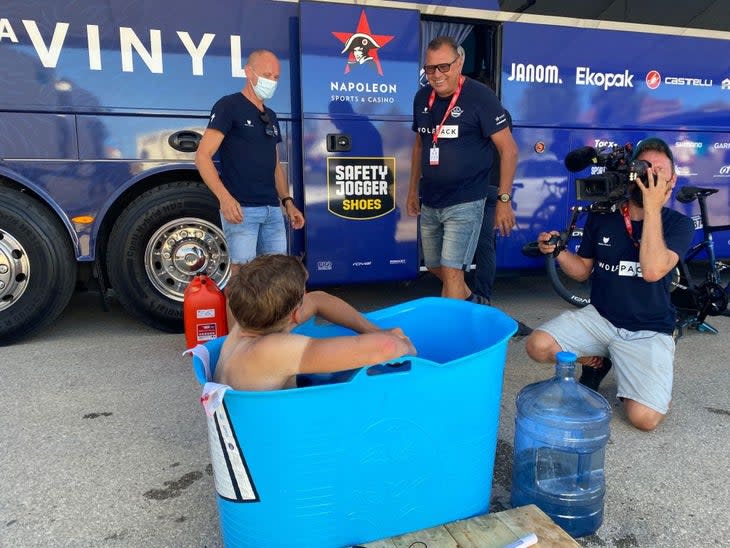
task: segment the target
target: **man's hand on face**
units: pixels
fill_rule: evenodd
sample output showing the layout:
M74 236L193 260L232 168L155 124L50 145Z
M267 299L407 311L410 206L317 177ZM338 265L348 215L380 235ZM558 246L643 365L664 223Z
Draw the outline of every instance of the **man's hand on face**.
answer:
M643 182L638 182L637 184L643 195L643 205L644 209L660 210L666 204L670 197L674 184L673 180L667 180L663 173L655 174L652 168L647 171L647 179L648 185L643 184Z

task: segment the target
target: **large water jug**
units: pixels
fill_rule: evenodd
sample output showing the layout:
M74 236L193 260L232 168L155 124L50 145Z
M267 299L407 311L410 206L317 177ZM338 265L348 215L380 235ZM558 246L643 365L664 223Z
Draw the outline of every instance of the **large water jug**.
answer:
M610 432L611 407L603 396L575 381L575 354L561 351L557 356L556 374L552 379L528 385L521 390L516 401L517 408L511 498L512 507L534 503L574 538L594 533L602 524L605 492L604 456Z

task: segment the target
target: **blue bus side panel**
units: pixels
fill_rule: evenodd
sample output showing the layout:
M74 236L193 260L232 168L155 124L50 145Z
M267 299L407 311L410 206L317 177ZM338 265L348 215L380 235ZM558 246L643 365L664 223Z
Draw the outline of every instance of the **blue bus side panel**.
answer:
M544 259L525 257L521 252L522 247L527 243L535 240L539 232L563 228L568 220L566 207L569 191L569 174L562 162L570 147L568 130L551 128L515 127L512 132L519 148L520 156L513 183L513 203L517 224L516 229L507 237L497 236L498 266L512 268L543 268Z
M17 178L73 215L102 215L117 194L145 174L190 162L192 154L178 153L166 144L168 134L183 129L203 129L212 103L222 95L239 91L246 81L235 73L253 48L269 47L282 59L282 78L271 105L289 129L280 153L287 162L295 198L306 194L307 228L292 233L292 252L306 251L315 284L414 277L417 270L416 220L404 215L412 138L409 127L420 54L418 14L407 10L342 5L254 1L217 3L192 13L169 1L100 4L87 0L56 4L38 0L11 0L3 5L0 61L7 84L0 93L0 149L4 173ZM519 230L498 243L500 268L540 266L541 262L524 258L518 250L541 230L563 226L573 195L574 176L558 170L566 152L578 146L632 140L654 133L662 135L674 149L680 185L714 186L721 190L709 200L711 222L730 224L730 41L512 23L504 23L502 99L513 115L520 154L515 195ZM360 157L380 159L373 165L394 166L388 182L394 198L393 210L369 219L344 218L329 198L327 157L362 166ZM345 47L347 37L366 29L382 43L376 52L380 67L354 65ZM325 135L352 131L352 151L327 153ZM92 258L97 224L78 234L80 259ZM197 66L178 31L200 48L206 34L215 34ZM717 234L718 253L730 256L730 238ZM495 9L481 2L454 0L447 5ZM300 82L299 9L308 17L302 26L301 89ZM696 216L696 205L671 204ZM135 47L122 46L122 37L134 37ZM303 127L299 121L302 100L306 104ZM231 47L240 35L241 56ZM57 161L84 159L78 166ZM546 144L542 154L534 150L537 142ZM377 199L368 195L348 198Z
M300 35L303 113L305 117L314 116L346 117L354 113L374 117L411 116L413 95L417 89L420 53L420 36L419 15L416 11L303 2L300 6ZM370 37L380 47L370 46L366 61L358 63L351 50L363 43L364 35Z
M316 150L305 151L305 192L307 227L307 264L312 285L362 281L382 281L414 278L418 271L417 219L406 214L406 201L410 168L410 148L402 143L412 143L413 136L409 122L360 121L339 122L340 127L353 132L353 153L317 154ZM334 169L358 165L386 169L395 175L388 190L395 195L395 202L388 212L373 218L369 216L385 206L370 202L389 198L381 195L337 197L340 186ZM304 120L304 135L322 135L335 130L328 120ZM348 184L353 181L348 176L343 183ZM383 150L390 150L390 157Z
M115 198L138 179L170 168L188 170L188 178L196 176L193 153L182 153L172 148L167 141L171 133L189 129L203 133L212 104L221 96L240 91L246 83L241 70L249 53L255 48L271 48L281 59L282 73L276 95L268 103L280 115L284 141L279 151L282 162L302 161L288 157L293 145L290 119L299 115L298 58L298 5L289 3L253 0L211 3L201 10L168 0L153 2L132 1L100 3L89 0L56 3L37 0L12 0L4 3L0 17L4 21L0 38L0 64L7 83L0 92L0 155L6 176L16 179L61 208L67 217L82 215L95 217L93 225L73 224L77 234L77 258L87 260L94 258L95 240L103 215ZM301 196L301 185L294 182L294 196Z
M502 89L504 103L512 113L515 124L629 128L654 128L683 126L722 130L728 127L730 116L730 41L640 33L511 23L506 23L503 34Z
M592 174L590 169L571 175L563 168L565 188L551 187L546 197L534 194L539 181L524 183L532 172L541 177L536 161L545 161L544 180L559 180L558 174L566 152L582 146L601 148L615 144L635 143L646 136L655 135L665 139L673 151L678 177L677 187L691 185L719 188L719 192L708 200L710 219L713 224L729 224L730 217L730 41L525 24L505 23L502 68L502 100L513 116L520 157L516 178L515 201L519 229L513 237L500 239L499 267L522 268L540 263L520 256L519 249L524 241L533 240L541 228L561 229L566 223L569 205L575 202L574 179ZM716 234L717 249L720 256L730 255L730 235ZM668 205L691 216L699 213L696 203L685 205L672 198ZM561 215L552 216L544 204L561 199ZM536 143L545 144L543 153L536 154Z
M255 48L270 48L281 58L282 73L278 91L269 106L283 114L291 113L291 91L289 21L298 13L296 4L281 2L210 2L201 10L168 0L100 3L93 0L54 3L46 0L12 0L4 4L1 16L8 19L0 45L0 66L5 67L5 78L14 84L0 93L0 107L23 110L44 109L79 109L96 110L109 109L196 111L209 112L212 105L220 96L240 90L246 83L240 72L247 55Z
M78 154L77 134L75 126L75 120L73 116L47 113L34 113L0 112L0 156L3 160L14 159L75 160Z
M412 100L417 88L420 49L419 16L415 11L303 2L300 6L303 167L306 225L306 259L312 285L406 279L414 278L418 273L417 221L405 215L411 152L414 136L411 130ZM350 151L327 151L327 134L347 135L351 141ZM366 46L362 64L351 50L358 45Z

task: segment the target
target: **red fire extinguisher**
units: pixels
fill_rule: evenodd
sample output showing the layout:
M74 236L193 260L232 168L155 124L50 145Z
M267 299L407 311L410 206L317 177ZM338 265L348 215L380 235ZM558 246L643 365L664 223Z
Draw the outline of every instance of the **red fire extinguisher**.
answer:
M225 297L214 281L205 275L196 275L184 291L183 311L186 345L188 349L205 342L227 334L228 332Z

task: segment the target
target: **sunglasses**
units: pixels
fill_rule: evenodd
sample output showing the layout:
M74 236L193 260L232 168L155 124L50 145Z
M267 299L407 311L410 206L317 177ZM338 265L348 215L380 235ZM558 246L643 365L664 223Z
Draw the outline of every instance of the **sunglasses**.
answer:
M269 117L268 112L265 111L260 113L260 118L262 122L266 125L265 131L267 136L276 136L276 130L274 126Z
M450 71L451 65L455 63L459 58L458 54L455 59L449 63L444 63L433 65L424 65L423 68L424 72L428 75L431 75L435 73L437 68L441 73L446 73Z

